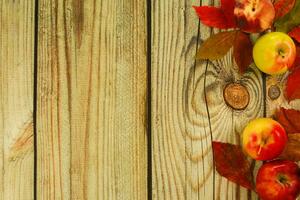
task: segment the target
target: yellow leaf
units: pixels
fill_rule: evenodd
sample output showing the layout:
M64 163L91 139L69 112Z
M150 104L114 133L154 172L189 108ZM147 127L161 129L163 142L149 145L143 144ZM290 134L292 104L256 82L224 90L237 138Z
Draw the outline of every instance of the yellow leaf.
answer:
M221 32L214 35L213 35L201 44L196 57L198 59L206 59L213 60L220 59L226 55L226 54L230 49L233 46L235 39L237 31L229 31L227 32Z

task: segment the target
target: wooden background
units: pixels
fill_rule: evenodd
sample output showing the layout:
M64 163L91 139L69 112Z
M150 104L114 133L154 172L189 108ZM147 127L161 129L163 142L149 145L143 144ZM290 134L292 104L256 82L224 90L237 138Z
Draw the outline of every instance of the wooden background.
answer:
M270 84L276 84L281 80L273 79L268 80L253 66L242 77L235 69L231 51L224 59L213 62L194 60L196 51L203 41L216 31L201 25L192 7L194 5L218 5L219 1L205 0L23 0L0 0L0 170L0 200L28 200L33 199L58 200L62 199L81 200L157 199L161 200L190 199L206 200L229 199L257 199L257 195L221 178L214 169L211 145L212 140L239 144L239 135L247 122L254 118L269 115L278 103L268 99L266 92ZM227 106L223 98L223 90L226 85L233 82L245 85L250 95L249 107L242 111L235 110ZM254 173L258 164L252 163Z

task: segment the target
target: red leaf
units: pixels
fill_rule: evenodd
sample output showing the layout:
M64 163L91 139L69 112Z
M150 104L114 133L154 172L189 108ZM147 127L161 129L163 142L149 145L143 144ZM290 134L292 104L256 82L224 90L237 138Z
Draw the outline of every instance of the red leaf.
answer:
M284 16L285 15L293 8L295 4L295 0L277 0L276 2L275 0L274 6L276 14L275 18L277 19Z
M240 185L248 189L253 189L254 187L253 175L250 168L250 164L247 159L245 155L244 155L240 146L226 143L217 142L213 142L212 144L214 157L214 161L215 163L216 169L220 175L235 183Z
M288 141L286 146L283 152L279 157L281 159L287 160L291 160L296 162L300 161L300 134L289 134L288 137Z
M275 115L275 119L283 126L288 134L300 133L300 111L295 110L291 109L287 109L281 108L281 109L277 111Z
M300 26L294 28L288 33L290 37L294 38L296 41L300 43Z
M218 7L204 6L194 6L194 8L200 19L202 23L208 26L217 28L222 29L236 28L236 24L234 16L234 10L235 0L222 0L221 3L221 7L217 8Z
M239 32L235 40L233 53L235 61L238 66L241 73L244 73L252 62L253 62L252 52L253 48L253 45L250 39L250 35L243 32Z
M235 0L221 0L221 8L224 13L224 14L229 25L233 28L237 27L236 23L236 19L234 15L234 11L235 5L236 4Z
M288 76L285 91L285 95L288 101L291 101L295 99L299 99L300 97L300 68L297 68Z
M295 68L300 66L300 46L296 46L296 58L292 67L291 68L292 70L295 69Z

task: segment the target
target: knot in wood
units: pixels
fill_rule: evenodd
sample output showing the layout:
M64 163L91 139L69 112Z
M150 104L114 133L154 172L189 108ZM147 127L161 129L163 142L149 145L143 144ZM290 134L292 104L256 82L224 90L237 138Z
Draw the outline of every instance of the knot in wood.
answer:
M276 85L272 85L268 90L268 96L269 96L271 100L275 100L278 99L281 94L280 88Z
M246 108L248 106L250 98L250 96L246 87L240 84L236 83L229 83L225 88L223 92L224 99L227 105L234 109L238 110L242 110Z

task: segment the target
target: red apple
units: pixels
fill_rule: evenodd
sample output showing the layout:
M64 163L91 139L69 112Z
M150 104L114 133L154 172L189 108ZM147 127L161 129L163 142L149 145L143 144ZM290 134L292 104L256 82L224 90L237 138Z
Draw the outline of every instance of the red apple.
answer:
M300 192L300 172L299 168L297 164L291 161L283 160L275 160L277 161L272 161L264 164L259 170L256 179L256 191L262 200L295 200Z
M254 33L261 32L271 27L274 19L275 17L275 10L271 0L236 0L236 4L235 6L234 13L238 25L241 30L250 33Z
M273 159L277 157L281 154L284 149L287 142L287 135L283 127L276 121L270 118L259 118L250 122L245 128L243 132L242 138L243 148L248 155L254 159L259 160L269 160Z

